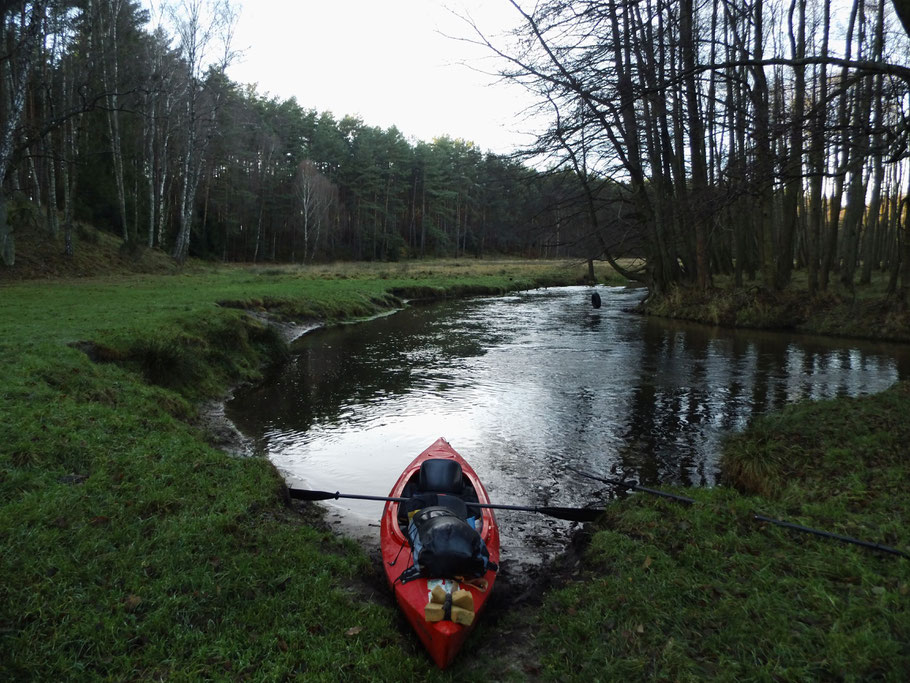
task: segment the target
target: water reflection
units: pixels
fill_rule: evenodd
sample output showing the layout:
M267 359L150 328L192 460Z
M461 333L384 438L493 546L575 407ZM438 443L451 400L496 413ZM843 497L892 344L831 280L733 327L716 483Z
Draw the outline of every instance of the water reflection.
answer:
M404 465L439 436L444 436L475 466L497 502L572 504L590 500L592 483L573 474L569 466L625 473L649 484L711 485L715 480L721 435L744 427L752 415L772 410L791 401L878 392L910 374L910 349L902 345L872 344L765 332L724 330L639 316L626 312L644 294L640 290L601 287L602 309L590 307L591 288L566 288L417 307L372 322L318 331L303 337L290 364L264 383L239 394L228 407L228 416L298 485L385 496ZM339 507L376 519L382 506L347 501ZM527 519L500 516L505 532L520 540Z

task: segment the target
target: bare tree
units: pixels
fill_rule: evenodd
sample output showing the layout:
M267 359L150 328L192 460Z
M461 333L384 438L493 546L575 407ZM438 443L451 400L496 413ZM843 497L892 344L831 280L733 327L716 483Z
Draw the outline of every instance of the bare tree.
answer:
M228 0L182 0L179 7L172 8L171 16L180 46L181 55L187 66L189 75L183 95L183 128L186 134L181 163L181 187L178 205L179 215L179 227L172 254L177 263L183 263L188 255L197 191L211 137L213 133L220 99L219 87L223 85L225 72L234 57L231 44L237 16Z
M89 34L97 41L98 61L101 65L102 83L106 98L106 110L112 161L121 228L121 234L124 241L130 240L130 232L126 204L126 194L121 134L120 99L120 51L119 30L124 0L90 0L89 7L93 29Z
M809 265L810 289L826 288L831 271L845 258L839 281L849 286L861 251L873 241L874 218L863 221L868 182L882 182L883 168L866 168L871 148L890 147L892 165L908 154L908 129L894 116L887 123L873 104L889 81L896 101L907 95L910 73L905 56L892 60L871 37L876 33L860 10L867 0L837 6L836 18L829 0L812 17L813 43L808 38L810 4L802 0L714 0L696 3L689 0L544 0L534 3L509 0L517 13L513 38L490 39L468 19L475 41L502 59L501 75L535 92L554 117L533 151L574 169L586 191L608 178L625 196L644 248L647 284L658 293L682 281L708 287L712 267L734 272L737 284L760 268L763 285L776 290L789 284L795 256ZM830 179L825 159L837 159ZM882 18L886 3L878 2L876 17ZM830 45L846 46L841 54L833 54ZM809 74L815 87L806 92ZM828 218L823 227L826 193Z
M0 76L7 85L7 99L2 103L3 115L0 119L0 260L11 266L15 259L14 240L7 221L7 205L2 186L10 170L15 150L17 132L24 108L28 85L28 81L36 51L43 37L43 30L48 1L38 0L30 3L6 3L0 4L0 29L3 33L4 47L4 59L0 60ZM20 6L17 13L14 8L15 4Z
M296 191L299 208L299 213L303 229L303 242L301 260L305 261L315 255L321 232L330 208L337 200L337 189L318 169L317 165L311 160L304 160L299 164L296 182ZM296 255L292 249L291 259L293 263Z

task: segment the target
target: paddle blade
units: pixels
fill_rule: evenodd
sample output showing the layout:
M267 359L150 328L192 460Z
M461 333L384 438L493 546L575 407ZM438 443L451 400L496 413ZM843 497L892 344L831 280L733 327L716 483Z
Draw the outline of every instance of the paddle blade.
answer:
M579 508L551 507L540 507L538 511L543 514L570 521L583 522L592 522L599 518L603 513L601 509L587 508Z
M324 491L312 490L289 488L288 491L291 498L308 501L317 501L333 499L337 499L339 495L336 491L335 493Z

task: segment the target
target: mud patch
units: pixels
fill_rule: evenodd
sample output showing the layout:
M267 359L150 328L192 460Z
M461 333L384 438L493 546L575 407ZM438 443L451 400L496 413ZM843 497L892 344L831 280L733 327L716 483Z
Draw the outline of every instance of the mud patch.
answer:
M227 394L222 398L204 403L200 406L198 422L205 435L207 441L210 445L231 455L245 457L253 455L254 451L252 440L242 434L230 419L225 414L225 403L232 398L232 394Z

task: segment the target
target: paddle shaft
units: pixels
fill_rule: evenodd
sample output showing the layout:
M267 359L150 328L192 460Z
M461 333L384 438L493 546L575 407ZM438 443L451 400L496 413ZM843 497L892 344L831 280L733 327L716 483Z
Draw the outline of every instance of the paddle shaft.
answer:
M793 523L771 518L758 514L753 515L755 520L774 524L786 528L816 535L821 537L828 538L869 548L892 554L910 558L910 555L897 549L887 546L825 531L803 526Z
M572 508L548 506L530 506L469 502L465 501L466 506L470 507L533 512L573 521L592 521L600 515L600 510L585 508ZM400 497L388 497L359 494L344 494L337 492L314 491L310 490L288 488L291 497L305 500L354 499L404 503L411 499Z
M837 534L767 517L759 514L753 514L754 520L770 523L786 528L816 535L822 537L849 543L883 552L910 558L907 553L891 547L850 537ZM630 482L608 479L573 468L569 468L583 476L615 486L648 493L671 499L689 505L696 503L694 499L670 493L638 486L636 482Z

